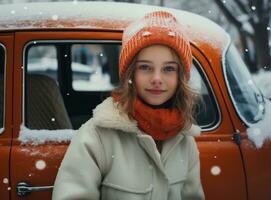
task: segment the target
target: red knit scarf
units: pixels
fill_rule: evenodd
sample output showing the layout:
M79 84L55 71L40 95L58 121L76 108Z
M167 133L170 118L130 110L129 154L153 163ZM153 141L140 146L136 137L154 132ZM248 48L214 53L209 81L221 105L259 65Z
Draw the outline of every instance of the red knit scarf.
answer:
M138 123L138 127L143 131L149 135L155 140L159 140L161 141L166 140L176 135L183 127L183 117L181 113L176 109L157 108L153 108L147 105L137 98L133 104L134 108L134 112L132 116ZM116 102L119 99L115 93L113 97Z

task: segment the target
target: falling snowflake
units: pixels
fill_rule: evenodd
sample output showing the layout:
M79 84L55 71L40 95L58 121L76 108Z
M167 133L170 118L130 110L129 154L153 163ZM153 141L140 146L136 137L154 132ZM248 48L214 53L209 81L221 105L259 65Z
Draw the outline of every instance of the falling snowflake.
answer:
M58 20L58 15L53 15L52 18L54 20Z
M39 160L37 161L36 161L35 165L38 170L42 170L45 169L46 165L45 161L43 160Z
M266 28L269 32L271 28L269 26Z
M99 56L102 57L103 55L103 53L100 53Z
M7 190L11 190L11 187L8 187Z
M225 4L226 2L226 0L221 1Z
M3 181L4 184L8 184L9 181L8 178L4 178Z
M51 118L51 121L55 121L55 118Z
M64 57L67 57L69 55L65 54Z
M219 175L221 172L221 168L218 166L213 166L211 169L211 174L215 176Z
M249 85L253 85L253 81L251 80L249 80L248 83Z
M208 12L210 15L212 11L210 10L208 10Z
M256 6L251 6L251 8L254 12L256 10Z
M15 14L16 12L17 11L13 10L12 9L11 14Z
M248 52L248 49L246 47L245 52Z

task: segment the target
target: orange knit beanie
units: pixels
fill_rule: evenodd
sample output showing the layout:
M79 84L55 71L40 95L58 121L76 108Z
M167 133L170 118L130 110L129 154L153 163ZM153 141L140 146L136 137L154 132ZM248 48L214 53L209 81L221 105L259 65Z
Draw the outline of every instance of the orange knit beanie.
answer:
M148 46L156 44L160 44L168 46L175 50L185 70L187 81L190 77L190 70L192 62L192 56L191 49L189 41L185 36L181 25L171 13L163 11L156 11L145 15L145 17L130 24L124 31L122 41L122 49L120 54L119 65L119 73L120 79L124 75L127 69L135 55L142 49Z

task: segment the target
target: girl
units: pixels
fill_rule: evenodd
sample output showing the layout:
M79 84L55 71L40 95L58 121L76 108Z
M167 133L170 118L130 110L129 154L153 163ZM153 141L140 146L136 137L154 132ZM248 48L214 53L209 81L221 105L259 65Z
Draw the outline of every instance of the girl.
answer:
M123 35L123 46L121 51L119 67L120 85L112 94L93 111L93 118L84 124L73 139L68 149L60 168L57 176L53 193L53 199L58 200L78 199L101 200L175 200L179 199L188 200L204 199L200 178L200 172L199 155L196 144L192 135L200 134L200 128L192 124L193 120L192 113L194 105L192 98L194 94L188 85L192 60L191 48L189 42L183 33L181 25L172 14L162 11L156 11L133 23L126 28Z

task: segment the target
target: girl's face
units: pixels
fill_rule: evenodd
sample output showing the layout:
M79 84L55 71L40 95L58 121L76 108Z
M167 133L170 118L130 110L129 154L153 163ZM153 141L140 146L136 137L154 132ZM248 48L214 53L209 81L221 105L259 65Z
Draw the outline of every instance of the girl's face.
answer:
M135 85L138 95L147 103L155 106L160 105L164 103L170 99L174 94L176 90L178 82L178 60L177 56L169 47L162 45L152 45L141 50L138 55L135 64Z

